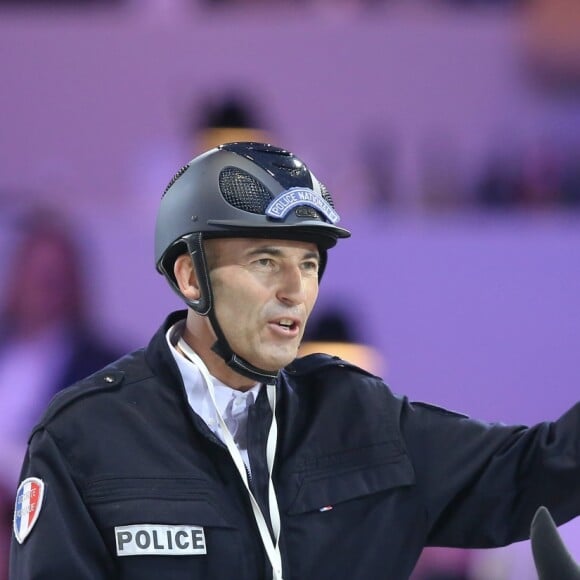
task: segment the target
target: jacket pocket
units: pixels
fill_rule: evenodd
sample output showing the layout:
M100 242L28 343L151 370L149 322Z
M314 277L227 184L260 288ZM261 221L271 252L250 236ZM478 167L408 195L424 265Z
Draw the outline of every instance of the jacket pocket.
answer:
M140 479L116 478L92 482L86 486L83 494L88 507L118 568L119 576L126 580L156 580L160 578L208 580L216 578L251 578L255 576L243 556L241 533L234 522L230 521L222 511L209 485L201 480L189 479L164 479L152 478Z
M285 509L289 515L321 510L328 506L334 506L340 503L400 487L414 485L415 477L409 457L393 441L367 447L319 456L306 462L304 468L294 473L289 482L293 481L296 492Z
M179 479L147 478L141 479L115 478L95 481L88 484L83 493L84 499L96 516L100 526L108 527L132 523L187 524L227 528L234 527L221 512L217 502L203 481L195 479Z

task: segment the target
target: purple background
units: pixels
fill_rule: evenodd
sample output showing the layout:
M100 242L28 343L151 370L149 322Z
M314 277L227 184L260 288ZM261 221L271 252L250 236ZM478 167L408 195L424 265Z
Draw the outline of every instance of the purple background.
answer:
M556 417L578 398L580 323L580 211L483 212L472 207L433 211L425 201L425 151L435 143L445 176L469 202L472 184L489 155L556 140L576 147L580 126L580 99L554 99L534 89L527 80L525 30L517 12L436 10L416 2L366 13L348 7L334 11L325 3L303 8L205 10L194 4L149 1L116 10L79 12L0 11L0 156L1 266L10 253L10 220L17 208L39 200L51 200L70 214L88 250L94 321L102 332L131 349L144 343L168 310L181 306L153 267L152 240L155 212L161 193L176 169L196 153L196 142L187 133L188 120L208 95L218 96L233 86L251 94L276 143L297 152L334 193L343 224L354 236L333 250L321 291L321 306L339 303L353 312L361 338L384 353L383 373L393 390L486 419L527 423ZM365 140L394 143L393 203L375 206L362 152Z

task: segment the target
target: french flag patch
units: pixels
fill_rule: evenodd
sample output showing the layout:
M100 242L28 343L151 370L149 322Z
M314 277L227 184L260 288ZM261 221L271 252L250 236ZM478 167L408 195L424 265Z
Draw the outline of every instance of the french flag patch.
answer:
M14 514L13 527L15 537L21 545L30 533L38 519L41 510L44 494L44 482L38 478L33 477L25 479L21 482L17 490Z

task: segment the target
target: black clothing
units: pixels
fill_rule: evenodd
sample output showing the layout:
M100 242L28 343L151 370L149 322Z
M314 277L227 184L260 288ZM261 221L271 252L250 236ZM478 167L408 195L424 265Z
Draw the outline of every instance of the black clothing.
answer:
M580 513L580 408L578 404L556 422L540 424L532 428L478 422L455 413L395 396L379 379L343 361L324 355L314 355L297 360L282 372L279 380L277 414L279 433L274 478L282 521L281 548L285 580L407 579L424 545L491 548L527 537L534 512L540 504L546 505L559 524ZM39 477L46 483L44 504L34 529L21 545L13 541L10 579L106 580L213 579L262 580L269 569L245 488L224 445L190 408L179 372L165 340L165 332L184 312L172 314L145 350L137 351L58 395L32 435L22 477ZM137 524L191 525L204 527L206 554L116 556L115 527ZM255 461L265 460L263 452L252 453Z

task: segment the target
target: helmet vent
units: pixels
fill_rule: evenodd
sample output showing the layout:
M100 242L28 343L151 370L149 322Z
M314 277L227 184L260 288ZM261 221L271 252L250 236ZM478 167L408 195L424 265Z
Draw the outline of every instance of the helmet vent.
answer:
M331 195L328 189L327 189L325 185L319 182L320 187L321 191L321 194L326 201L331 205L331 207L335 208L333 200Z
M188 168L190 164L185 164L187 165L182 166L173 177L170 182L169 182L162 195L162 199L168 191L173 185L185 172Z
M220 190L225 200L231 205L241 210L252 213L264 215L266 209L272 198L271 194L265 186L250 174L238 168L232 167L226 167L219 173L219 184Z

